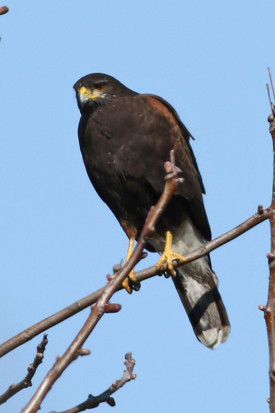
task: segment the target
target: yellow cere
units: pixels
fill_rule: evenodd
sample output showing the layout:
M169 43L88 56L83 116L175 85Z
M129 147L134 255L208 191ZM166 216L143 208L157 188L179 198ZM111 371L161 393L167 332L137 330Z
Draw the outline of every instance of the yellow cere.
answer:
M82 86L79 90L80 95L82 95L86 97L87 98L93 99L99 97L101 94L101 92L95 89L92 92L91 90L86 88L87 87Z

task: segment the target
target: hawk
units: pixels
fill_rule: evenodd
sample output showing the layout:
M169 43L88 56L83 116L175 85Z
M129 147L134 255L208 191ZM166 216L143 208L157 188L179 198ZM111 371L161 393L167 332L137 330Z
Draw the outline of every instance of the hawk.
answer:
M165 173L163 164L169 159L170 150L179 142L176 153L176 164L182 172L185 181L180 183L157 225L154 235L149 239L146 247L149 251L161 253L168 248L166 244L167 239L174 253L183 255L201 246L212 237L203 201L204 186L190 142L191 134L181 121L175 109L161 97L149 94L140 94L128 88L113 77L98 72L83 77L75 83L74 87L81 116L78 129L80 147L87 173L97 193L113 212L130 241L130 250L142 229L151 206L155 205L163 190ZM214 348L226 340L230 330L228 317L218 289L217 277L212 269L209 254L192 262L177 268L172 279L198 339L209 348Z

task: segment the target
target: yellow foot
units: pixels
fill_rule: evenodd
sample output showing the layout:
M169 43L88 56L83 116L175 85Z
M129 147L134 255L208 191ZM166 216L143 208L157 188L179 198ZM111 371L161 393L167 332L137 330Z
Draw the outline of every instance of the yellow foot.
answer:
M185 262L186 261L185 257L177 253L172 250L172 235L170 231L166 231L166 240L164 252L156 265L157 270L161 269L165 263L167 263L168 269L168 270L172 276L176 276L176 272L173 266L173 260L177 260L181 262Z
M139 283L136 278L134 274L135 274L135 271L133 269L127 277L126 277L122 283L123 288L125 288L128 293L131 294L133 289L136 290L140 289L138 287Z

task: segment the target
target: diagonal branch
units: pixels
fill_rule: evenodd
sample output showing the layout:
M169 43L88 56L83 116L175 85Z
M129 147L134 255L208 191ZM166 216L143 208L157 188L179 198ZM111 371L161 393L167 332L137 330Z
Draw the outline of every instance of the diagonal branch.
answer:
M110 396L122 387L126 383L136 378L136 374L133 371L135 364L135 360L132 359L132 353L128 352L130 353L126 353L125 358L124 364L126 365L126 369L124 371L123 375L120 379L115 381L106 391L97 396L89 395L86 401L68 410L60 412L49 412L52 413L77 413L81 412L85 410L96 408L101 403L106 402L111 406L115 406L115 400Z
M114 304L110 304L109 300L121 285L123 281L142 257L144 248L148 239L154 231L157 222L171 198L177 186L179 179L177 174L178 170L171 162L166 162L164 166L166 171L166 180L164 189L159 200L155 206L151 208L144 226L135 248L131 256L121 269L107 284L92 310L92 311L85 323L75 338L62 357L56 363L46 376L32 398L27 405L20 413L35 413L39 409L42 402L54 383L61 375L75 356L76 353L86 340L102 317L105 312L115 312L120 310L120 305Z
M48 343L47 334L44 334L43 340L41 342L37 347L37 353L34 359L33 363L28 366L28 372L24 379L19 382L16 384L11 384L7 390L7 391L0 395L0 404L4 403L10 398L23 389L32 386L32 379L34 376L38 367L42 362L43 361L44 353L47 343Z
M92 305L94 304L102 293L104 288L102 288L77 301L71 305L24 330L20 333L0 345L0 357L1 357L30 340L42 332L52 327ZM192 261L208 253L241 235L255 226L268 219L272 211L270 208L263 209L259 206L258 212L245 221L241 224L231 230L207 243L201 247L185 255L186 261L182 265ZM154 265L148 268L135 273L135 276L138 281L142 281L159 274L160 274ZM117 291L122 289L121 285L118 285ZM174 262L174 268L176 268L178 264ZM166 269L164 266L164 272Z

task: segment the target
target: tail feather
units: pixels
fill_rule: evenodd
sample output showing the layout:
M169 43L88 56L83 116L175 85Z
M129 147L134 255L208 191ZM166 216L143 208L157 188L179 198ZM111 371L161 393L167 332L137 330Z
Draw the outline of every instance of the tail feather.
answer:
M226 310L218 290L218 280L216 275L212 269L209 255L206 255L194 261L177 268L176 275L173 279L174 283L184 307L187 313L198 340L208 347L213 349L226 340L230 331L230 325ZM187 213L185 215L181 225L175 228L167 225L173 235L172 246L172 250L177 253L183 255L202 246L205 242L201 234L195 226ZM149 240L149 244L153 247L155 251L162 253L164 249L165 241L163 236L156 236Z
M173 280L176 288L187 313L195 333L199 341L200 341L208 347L213 349L226 340L230 331L230 325L226 310L217 287L217 278L215 274L207 264L206 273L203 278L193 276L194 264L192 267L192 274L188 270L189 264L178 268L176 277Z

